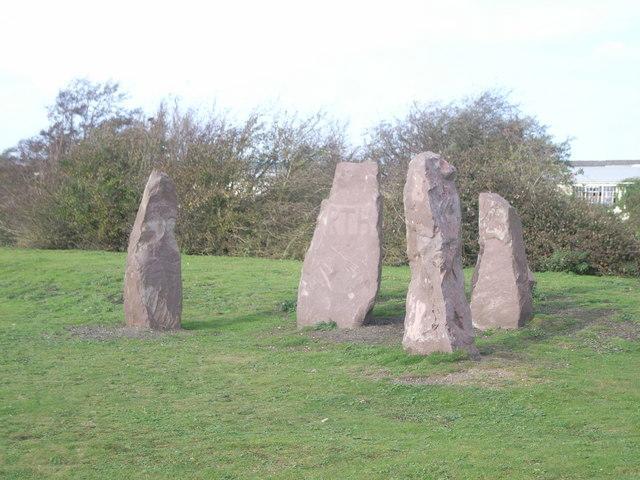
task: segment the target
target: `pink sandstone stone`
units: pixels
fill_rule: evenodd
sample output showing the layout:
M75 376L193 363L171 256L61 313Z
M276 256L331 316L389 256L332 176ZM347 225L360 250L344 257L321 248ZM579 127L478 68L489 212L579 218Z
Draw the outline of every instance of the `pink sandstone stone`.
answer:
M474 326L479 329L514 329L522 326L532 316L532 288L535 282L527 262L521 221L516 211L506 200L496 193L481 193L479 199L479 238L480 250L472 282L471 312Z
M171 179L164 173L154 170L148 179L130 237L127 256L124 292L125 323L129 326L159 330L179 329L181 325L182 295L181 272L181 259L174 232L177 214L177 198L175 186Z
M381 271L382 203L379 191L379 176L377 163L369 161L361 163L343 162L337 165L329 198L323 201L311 244L305 256L298 292L297 313L297 325L301 327L327 322L335 322L339 328L353 328L362 325L370 315L379 288Z
M426 152L413 157L409 165L404 192L404 201L407 242L407 252L411 269L411 280L406 300L406 312L403 343L404 349L413 354L428 354L434 352L450 352L462 348L473 355L477 355L469 306L464 291L464 280L461 258L461 215L459 199L455 183L455 168L434 153Z

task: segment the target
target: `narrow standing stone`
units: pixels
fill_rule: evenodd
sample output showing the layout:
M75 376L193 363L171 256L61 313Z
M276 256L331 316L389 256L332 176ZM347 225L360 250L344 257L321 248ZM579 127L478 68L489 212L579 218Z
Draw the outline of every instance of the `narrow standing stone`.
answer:
M409 165L404 192L404 203L407 234L407 252L411 269L411 280L407 296L403 346L409 353L426 354L434 352L451 352L458 349L465 349L475 356L476 352L469 306L465 296L461 254L461 216L459 199L455 184L455 168L434 153L426 152L413 157Z
M529 269L526 255L521 221L515 209L500 195L493 193L481 193L479 199L479 240L480 250L472 281L472 294L471 307L473 323L476 328L484 330L497 328L514 329L522 326L532 316L532 288L535 283L533 275Z
M335 322L339 328L353 328L362 325L372 310L379 287L381 270L382 204L379 187L378 163L369 161L361 163L343 162L337 165L329 198L323 201L311 244L305 256L298 292L297 323L300 327L326 322Z
M181 324L182 296L181 273L181 259L174 232L177 215L177 198L175 186L171 179L164 173L154 170L151 174L146 185L129 241L126 266L124 294L124 304L126 325L159 330L180 329Z

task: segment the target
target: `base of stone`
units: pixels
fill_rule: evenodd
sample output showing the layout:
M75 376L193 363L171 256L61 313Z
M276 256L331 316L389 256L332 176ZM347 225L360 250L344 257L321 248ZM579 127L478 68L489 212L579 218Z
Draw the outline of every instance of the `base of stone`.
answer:
M493 330L515 330L525 325L523 321L520 325L516 324L506 325L480 325L473 322L473 327L478 330L482 331Z
M466 351L471 359L476 360L480 360L480 354L475 344L456 346L439 344L431 342L409 341L403 340L402 344L404 349L408 354L415 355L429 355L433 353L452 353L459 350Z

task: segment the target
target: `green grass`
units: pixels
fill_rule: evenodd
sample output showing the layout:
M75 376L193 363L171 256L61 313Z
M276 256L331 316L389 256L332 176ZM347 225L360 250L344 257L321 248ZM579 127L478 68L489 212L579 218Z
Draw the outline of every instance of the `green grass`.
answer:
M300 264L292 261L183 256L184 305L182 333L145 339L117 338L102 341L79 338L68 331L71 325L119 325L123 322L121 296L124 255L114 253L0 249L0 478L142 478L237 479L254 478L326 479L609 478L640 478L640 326L640 282L635 279L584 277L558 273L537 275L536 316L526 328L513 332L488 332L477 339L484 359L478 363L460 355L407 356L400 347L332 342L321 336L337 333L330 329L296 331L294 307ZM385 268L376 316L402 316L409 269ZM429 385L422 380L470 373L479 374L467 381Z

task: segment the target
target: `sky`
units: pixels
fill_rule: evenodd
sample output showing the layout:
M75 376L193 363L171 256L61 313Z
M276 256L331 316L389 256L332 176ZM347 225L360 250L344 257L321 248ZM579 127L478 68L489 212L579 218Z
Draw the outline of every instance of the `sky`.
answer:
M524 113L537 117L558 140L571 139L573 160L640 159L640 0L426 1L277 1L120 1L6 1L0 10L0 152L47 126L46 107L52 103L57 92L76 77L97 81L116 80L129 95L129 103L153 112L162 99L179 98L183 104L201 109L220 108L240 117L259 107L278 107L305 115L321 110L340 122L348 122L350 135L356 142L377 122L402 117L413 102L448 102L491 89L505 90Z

